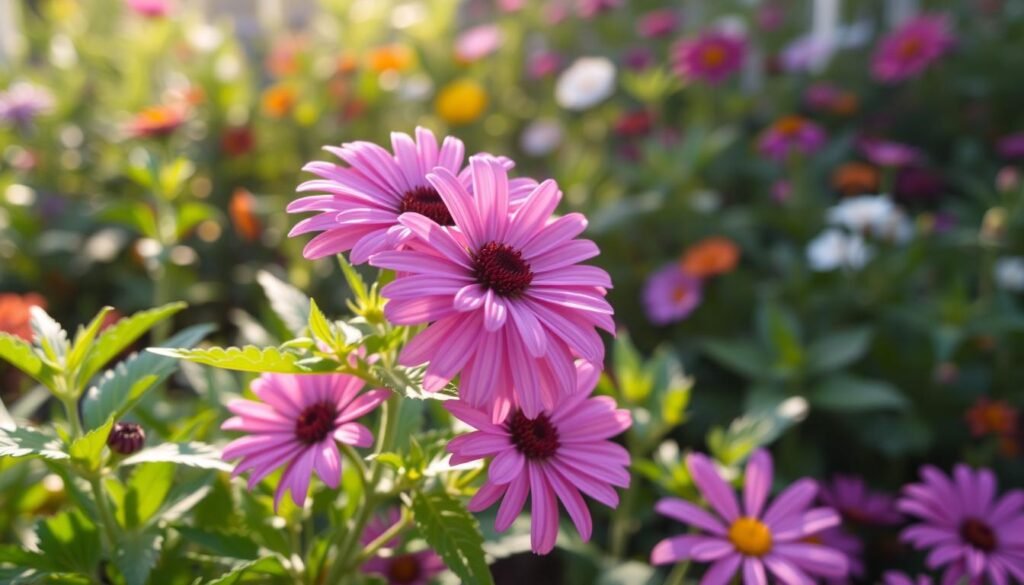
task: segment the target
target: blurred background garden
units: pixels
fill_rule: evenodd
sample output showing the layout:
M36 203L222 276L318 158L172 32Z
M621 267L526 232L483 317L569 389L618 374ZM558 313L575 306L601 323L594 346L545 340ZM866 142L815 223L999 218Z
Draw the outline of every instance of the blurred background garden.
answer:
M614 286L608 293L618 328L599 389L632 411L633 484L620 509L597 519L596 539L615 564L600 563L595 545L568 545L551 557L534 557L512 539L486 532L498 583L657 583L665 576L646 564L655 542L681 530L650 510L663 494L695 495L682 455L693 450L710 453L725 467L740 465L756 447L770 446L779 478L852 476L893 495L927 462L947 470L957 461L994 469L1003 488L1024 485L1024 428L1017 424L1024 388L1024 6L1021 0L113 0L0 0L0 331L29 339L29 306L38 305L68 327L86 322L104 306L115 307L110 320L178 300L190 305L133 347L138 351L191 324L213 323L210 339L220 345L275 345L290 338L287 312L273 302L284 282L314 299L327 314L341 315L352 295L335 258L302 259L308 237L287 237L300 217L286 213L309 161L332 159L321 147L364 139L388 146L391 131L412 133L418 125L464 140L468 152L487 152L517 161L511 175L556 179L564 194L559 212L582 211ZM222 444L225 397L242 393L248 377L187 365L135 411L154 437L191 437ZM45 468L3 458L0 462L0 543L22 543L34 522L64 507L68 487ZM883 570L921 565L888 522L861 523L848 514L848 532L864 541L854 553L864 564L858 582L876 582ZM46 421L60 406L14 368L0 363L0 414L16 420ZM228 554L212 536L230 485L223 473L200 507L177 547L195 546L195 554ZM167 565L164 583L191 582Z

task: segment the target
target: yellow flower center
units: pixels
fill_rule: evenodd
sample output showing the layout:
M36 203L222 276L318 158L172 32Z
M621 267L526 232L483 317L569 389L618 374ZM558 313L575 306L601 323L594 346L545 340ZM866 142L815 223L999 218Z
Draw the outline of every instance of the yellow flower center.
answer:
M738 551L745 555L759 557L770 551L773 543L771 532L765 524L755 518L747 517L740 517L729 527L728 538Z
M798 116L786 116L776 122L776 128L779 133L785 136L790 137L797 135L803 128L804 124L804 120Z
M712 68L722 65L726 58L726 51L722 46L716 45L710 45L705 47L701 53L701 61L705 67Z

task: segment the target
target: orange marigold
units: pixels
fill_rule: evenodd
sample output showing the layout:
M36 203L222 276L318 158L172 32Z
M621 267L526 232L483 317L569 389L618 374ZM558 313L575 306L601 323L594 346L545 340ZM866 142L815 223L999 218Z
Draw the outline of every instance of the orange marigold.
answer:
M849 162L838 167L832 174L832 184L835 189L844 195L855 195L875 193L879 190L880 175L877 169L869 164L858 162Z
M368 65L374 72L381 73L387 71L402 71L408 69L412 64L414 56L411 49L403 45L385 45L375 49L368 55Z
M265 90L262 97L262 104L264 112L269 116L273 118L282 118L288 115L294 107L297 101L297 91L289 85L279 84L270 87Z
M966 412L966 420L972 434L977 437L988 435L995 435L1006 436L1015 434L1017 429L1018 410L1002 400L992 400L986 397L982 397L976 401L974 405Z
M37 306L45 308L46 304L44 299L38 295L33 293L22 295L11 293L2 293L0 297L0 332L4 332L28 341L32 340L32 332L30 324L30 307Z
M682 259L682 267L689 274L703 278L727 273L732 271L737 265L740 255L740 249L733 241L728 238L720 236L716 236L703 239L686 250Z
M237 234L243 239L250 242L257 240L262 232L262 225L255 213L256 200L251 192L243 188L237 188L233 193L229 205L229 214Z

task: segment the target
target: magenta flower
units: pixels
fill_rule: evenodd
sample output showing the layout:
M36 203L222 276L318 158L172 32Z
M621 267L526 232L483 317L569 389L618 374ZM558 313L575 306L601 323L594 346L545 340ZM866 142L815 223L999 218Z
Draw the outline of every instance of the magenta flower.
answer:
M888 571L883 574L883 585L933 585L934 582L932 578L926 575L919 575L915 577L910 576L898 571Z
M172 9L172 0L126 0L126 4L135 12L147 18L160 18L166 16Z
M430 548L416 552L395 554L387 556L375 555L361 566L362 573L382 576L388 585L427 585L432 582L433 578L444 571L446 567L442 559ZM383 517L379 516L369 522L360 538L360 542L364 547L374 541L400 520L400 512L398 508L390 508ZM394 550L399 548L402 543L398 536L386 542L385 547Z
M531 543L534 553L546 554L553 549L557 538L559 519L558 504L560 500L583 540L588 542L592 532L592 519L581 492L612 508L617 507L619 499L614 487L628 488L630 457L625 448L609 440L631 426L629 410L617 409L614 400L608 397L589 398L600 372L590 364L580 363L576 393L559 395L555 405L532 417L519 410L512 411L501 423L492 422L490 415L462 401L449 401L444 404L453 415L477 430L454 438L448 445L453 465L491 457L487 480L467 506L472 511L482 511L501 499L494 527L500 532L507 530L523 508L528 495L531 495Z
M576 6L578 15L586 20L594 17L601 13L613 10L623 5L624 0L576 0Z
M554 220L550 218L562 195L553 179L536 186L518 209L510 213L510 185L505 168L491 156L474 156L469 160L473 195L449 169L438 167L427 178L453 216L456 229L445 228L430 217L417 213L405 213L398 220L418 237L411 249L382 252L371 257L371 265L403 273L380 291L389 300L384 315L393 323L405 325L432 324L405 346L398 361L410 367L429 361L423 388L436 392L461 372L460 396L473 406L493 405L495 420L502 420L514 405L530 416L537 416L544 407L553 407L558 393L571 393L575 385L574 356L602 364L605 349L595 326L613 332L612 309L604 297L612 281L603 269L577 264L600 253L594 242L576 238L588 225L582 214L572 213Z
M673 9L656 9L639 16L636 27L639 35L646 38L659 38L667 36L673 33L678 29L680 22L678 14Z
M871 69L875 79L884 83L896 83L917 76L946 53L955 43L948 17L944 14L918 15L884 37L877 47L872 58Z
M855 523L869 525L891 525L901 523L902 517L896 509L895 497L869 489L861 477L842 475L835 475L831 481L822 486L820 497L822 503L837 510L845 520Z
M863 544L857 536L847 531L841 525L825 530L807 541L813 542L838 551L846 557L849 569L848 576L853 577L863 577L865 568L863 561ZM832 578L827 581L830 583L848 583L847 577L841 578Z
M991 583L1024 582L1024 490L1012 490L997 498L997 479L990 469L973 470L965 464L958 464L950 478L933 466L924 466L920 472L922 482L904 486L904 496L898 502L899 510L922 520L902 531L901 539L920 549L930 549L925 563L931 570L946 566L943 583L954 583L967 576L972 584L988 579Z
M290 490L294 504L303 506L314 470L326 485L336 489L341 477L341 458L336 442L367 448L373 441L371 431L355 420L372 411L389 396L388 390L375 390L359 395L364 383L358 378L342 374L308 375L264 374L252 383L252 390L261 401L233 400L227 408L236 415L223 423L221 429L244 432L248 435L230 442L223 451L224 460L242 458L232 475L236 476L251 470L248 486L250 490L275 469L286 466L274 496L276 510L286 490Z
M840 525L840 516L830 508L810 508L817 492L817 484L806 477L790 485L765 509L773 479L773 462L767 451L760 449L753 454L746 467L742 511L732 488L722 479L709 457L694 453L687 456L686 465L698 489L714 510L713 514L685 500L667 497L656 504L655 511L700 530L706 534L691 534L669 538L657 543L651 555L651 562L658 565L690 560L702 563L712 563L701 581L704 585L725 585L742 567L742 580L745 585L768 585L768 572L783 583L793 585L813 582L812 577L840 578L848 575L848 560L839 550L808 542L825 530Z
M1001 157L1008 159L1024 159L1024 131L1018 133L1010 134L1003 137L999 140L996 146L996 150Z
M765 156L779 162L784 162L793 154L809 155L815 152L823 146L826 140L826 135L820 126L800 116L790 115L780 119L762 133L758 142L758 150Z
M551 76L555 74L561 65L562 59L558 53L551 51L541 51L531 55L527 61L527 73L530 78L535 79L539 79Z
M490 24L474 27L464 32L455 40L455 53L457 58L464 62L474 62L493 54L501 45L503 38L501 31L497 25Z
M684 79L700 81L717 86L742 68L746 52L746 42L736 35L720 31L708 31L695 38L678 42L673 49L673 64L675 72Z
M648 278L643 291L644 306L651 322L657 325L665 325L683 320L699 306L702 300L702 284L700 279L688 273L676 262L663 267Z
M858 146L862 154L873 164L883 167L900 168L920 162L923 158L923 153L917 148L898 142L867 138L864 138L858 141Z

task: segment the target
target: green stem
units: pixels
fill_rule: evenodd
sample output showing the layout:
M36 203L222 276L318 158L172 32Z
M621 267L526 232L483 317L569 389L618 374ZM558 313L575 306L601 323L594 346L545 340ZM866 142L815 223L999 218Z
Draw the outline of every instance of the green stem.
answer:
M72 437L75 438L82 436L83 432L80 419L77 399L71 398L62 398L61 401L63 405L69 422L71 426L72 433Z
M88 478L89 483L98 509L100 522L102 525L107 542L108 541L110 554L113 555L118 542L117 528L116 521L110 509L105 491L102 485L100 476L97 474L91 474Z
M665 585L682 585L689 568L689 562L684 562L676 565L670 573L665 581Z
M637 490L635 483L639 480L637 473L630 471L630 489L626 490L619 507L615 511L613 518L611 538L611 553L614 558L624 558L628 544L633 519L631 514Z
M354 560L353 566L358 566L373 556L380 549L386 546L387 543L399 535L405 529L411 524L412 517L403 510L400 520L383 532L374 540L367 544Z

